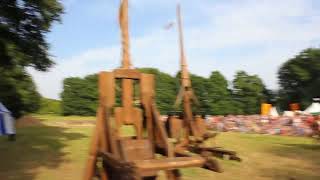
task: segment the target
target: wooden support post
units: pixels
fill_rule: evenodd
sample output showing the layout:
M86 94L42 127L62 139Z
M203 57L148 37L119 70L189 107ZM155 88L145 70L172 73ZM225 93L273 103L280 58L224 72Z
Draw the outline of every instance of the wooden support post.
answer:
M104 121L103 108L99 107L97 114L97 123L92 140L89 152L89 158L87 162L84 178L84 180L92 180L92 176L93 178L95 176L97 159L98 152L101 151L106 152L108 148L105 129L102 127L104 127L103 122ZM102 179L103 180L107 180L107 172L103 171L99 171L100 175Z
M86 164L84 177L83 180L92 180L92 177L94 177L96 168L97 155L98 151L98 136L97 125L96 128L94 130L92 140L90 147L89 153L89 157Z
M117 144L115 134L116 133L112 131L111 124L111 120L110 118L112 114L112 110L115 102L115 81L114 74L111 72L101 72L99 76L99 91L101 102L104 107L106 107L103 113L106 117L102 125L106 134L108 138L109 150L113 153L118 157L120 157L119 152L117 148Z
M150 106L152 99L153 97L154 99L154 77L153 75L141 74L140 85L141 97L141 101L143 106L145 110L147 125L147 127L148 137L154 148L154 145L155 135L153 131L154 127L153 123L152 111Z

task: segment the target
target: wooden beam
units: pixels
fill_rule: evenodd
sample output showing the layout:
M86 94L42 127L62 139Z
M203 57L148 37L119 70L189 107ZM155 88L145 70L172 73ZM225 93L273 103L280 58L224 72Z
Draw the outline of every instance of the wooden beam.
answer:
M180 168L193 167L202 167L205 162L204 158L194 156L196 157L180 157L172 158L160 159L144 160L136 161L135 163L138 170L144 171L163 170L171 170Z
M114 73L110 72L100 72L99 77L99 96L100 104L107 107L108 108L113 108L113 107L115 103L115 82Z
M145 111L145 117L147 122L147 126L148 138L152 144L153 149L154 147L154 143L155 137L154 127L152 118L152 111L150 106L152 99L152 98L154 95L154 77L153 75L145 74L141 74L140 89L141 93L140 98Z
M114 69L115 78L124 79L122 78L128 79L139 80L140 78L140 74L141 74L138 70L132 69L116 69L115 71Z

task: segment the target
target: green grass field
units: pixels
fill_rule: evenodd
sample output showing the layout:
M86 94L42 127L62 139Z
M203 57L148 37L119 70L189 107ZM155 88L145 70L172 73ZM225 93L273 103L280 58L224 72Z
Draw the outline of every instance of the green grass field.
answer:
M95 118L91 117L67 117L69 118L54 116L38 116L43 124L42 126L25 127L17 129L18 133L16 142L8 142L5 137L0 137L0 179L3 180L72 180L81 179L85 162L87 157L89 144L93 126L57 126L54 122L60 121L85 120L91 120ZM194 179L202 180L213 179L225 180L270 179L299 180L320 179L320 145L312 139L297 137L287 137L249 134L227 133L222 133L217 138L216 144L231 150L237 151L244 162L236 162L224 160L219 160L224 169L224 173L217 173L198 168L190 168L182 170L185 179L189 180Z

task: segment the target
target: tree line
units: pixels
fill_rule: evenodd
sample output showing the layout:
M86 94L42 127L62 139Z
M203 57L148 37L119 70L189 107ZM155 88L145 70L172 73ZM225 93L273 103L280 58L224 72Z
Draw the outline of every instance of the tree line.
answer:
M202 77L197 75L191 74L192 85L199 102L199 107L197 110L203 113L216 115L237 114L255 114L260 112L260 103L269 101L266 93L268 91L260 78L256 75L250 75L243 71L237 72L231 85L220 72L214 70L208 78ZM64 115L93 115L95 114L98 102L98 78L96 74L92 74L83 78L75 77L66 78L63 83L63 91L61 95L62 105L62 111ZM155 75L156 102L161 113L166 114L176 109L173 106L179 90L179 72L176 76L172 76L157 69L153 68L139 68L141 72L153 74ZM117 102L121 101L119 96L117 96Z

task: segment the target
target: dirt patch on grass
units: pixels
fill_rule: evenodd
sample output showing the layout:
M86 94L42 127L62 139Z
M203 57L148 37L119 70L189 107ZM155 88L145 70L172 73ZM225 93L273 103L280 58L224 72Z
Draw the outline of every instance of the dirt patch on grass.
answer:
M19 128L23 127L38 126L43 126L43 123L42 125L41 120L31 116L24 116L20 118L16 121L16 127Z
M68 121L60 121L50 122L49 125L64 127L90 127L95 125L96 123L95 121L89 120L72 120Z
M48 120L44 118L40 117L27 115L20 118L16 121L16 127L19 128L37 126L49 126L64 127L68 128L77 127L90 127L95 126L96 122L93 120L87 119L76 119L78 117L74 117L76 118L74 119L65 119L57 117L58 118Z

